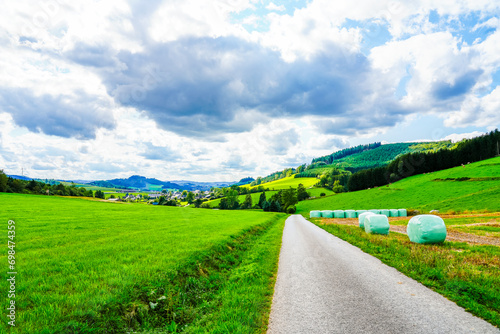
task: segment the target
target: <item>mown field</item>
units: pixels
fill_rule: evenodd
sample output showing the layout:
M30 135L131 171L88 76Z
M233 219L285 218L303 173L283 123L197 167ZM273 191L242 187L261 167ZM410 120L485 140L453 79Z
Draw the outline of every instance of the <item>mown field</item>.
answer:
M358 209L382 209L399 208L416 209L426 212L433 210L439 210L443 213L489 211L493 212L500 211L500 160L500 156L461 167L420 175L413 176L383 187L329 196L319 199L299 202L297 206L297 212L307 216L311 210Z
M113 203L54 197L0 193L1 212L0 218L7 232L7 222L10 218L16 222L16 268L17 272L16 303L18 309L16 321L17 333L110 332L132 328L186 331L202 326L219 333L228 327L233 332L265 332L272 295L273 277L275 273L285 215L280 214L245 211L223 211ZM2 284L2 306L7 304L7 284ZM7 264L6 251L0 254L0 263ZM5 333L7 319L2 316L1 327ZM7 233L3 233L3 244L7 244Z

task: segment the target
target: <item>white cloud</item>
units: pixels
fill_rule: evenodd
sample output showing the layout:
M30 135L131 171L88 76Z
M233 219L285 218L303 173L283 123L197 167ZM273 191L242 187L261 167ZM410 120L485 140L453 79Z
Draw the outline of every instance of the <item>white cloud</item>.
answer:
M499 2L485 0L400 2L391 0L351 2L314 0L292 14L283 13L285 7L271 2L267 6L256 0L182 1L71 1L53 0L37 3L22 0L3 4L0 17L0 94L2 101L0 112L0 166L17 175L25 167L35 177L103 179L113 177L127 177L135 173L167 180L177 178L236 180L242 177L263 175L344 147L363 138L379 140L398 123L414 120L417 127L425 127L414 115L433 112L443 118L445 127L477 127L480 131L500 124L500 89L493 76L500 68ZM466 43L459 26L479 36L474 43ZM431 10L440 18L436 24L429 21ZM472 25L463 17L478 18ZM378 47L365 50L371 42ZM257 13L273 11L262 17Z
M475 131L470 133L466 133L456 134L458 133L452 134L447 136L440 140L450 140L454 143L458 142L464 139L468 139L472 138L477 137L484 134L483 132Z
M272 2L271 2L266 6L266 10L267 9L271 11L285 11L286 9L284 5L277 5Z

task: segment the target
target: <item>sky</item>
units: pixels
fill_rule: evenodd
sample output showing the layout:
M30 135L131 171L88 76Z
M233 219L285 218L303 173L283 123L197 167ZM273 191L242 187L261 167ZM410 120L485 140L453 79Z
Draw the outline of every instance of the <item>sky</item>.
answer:
M95 180L127 177L137 174L162 180L233 181L246 177L265 176L275 171L311 162L312 158L328 154L343 148L377 141L388 142L449 139L454 141L488 132L500 126L500 2L492 0L421 0L409 1L361 0L357 1L309 0L268 1L264 0L170 0L164 1L18 0L5 2L0 13L0 169L7 173L42 178Z

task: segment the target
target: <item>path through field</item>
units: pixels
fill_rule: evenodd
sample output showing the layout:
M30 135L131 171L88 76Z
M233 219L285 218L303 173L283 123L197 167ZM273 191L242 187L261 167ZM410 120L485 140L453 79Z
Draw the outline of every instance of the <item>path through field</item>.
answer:
M335 237L306 220L301 215L292 215L285 224L277 279L270 318L268 333L455 333L500 333L499 329L465 311L452 302L353 246Z

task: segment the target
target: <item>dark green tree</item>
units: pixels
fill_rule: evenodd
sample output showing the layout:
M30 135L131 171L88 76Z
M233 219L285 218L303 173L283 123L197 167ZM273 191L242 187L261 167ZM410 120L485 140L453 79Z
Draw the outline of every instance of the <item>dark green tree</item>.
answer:
M266 196L265 192L262 192L260 195L258 204L263 210L263 205L265 201L266 203Z
M250 194L247 194L244 201L241 205L241 208L244 209L251 209L252 207L252 198Z
M297 192L297 199L298 201L302 201L310 197L310 195L307 191L305 187L301 183L298 185Z

